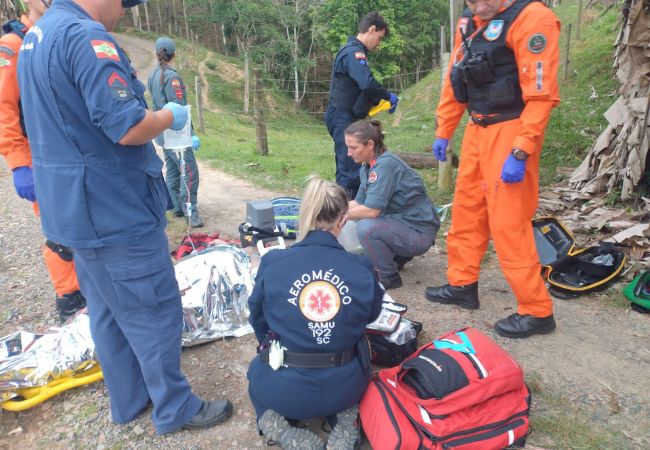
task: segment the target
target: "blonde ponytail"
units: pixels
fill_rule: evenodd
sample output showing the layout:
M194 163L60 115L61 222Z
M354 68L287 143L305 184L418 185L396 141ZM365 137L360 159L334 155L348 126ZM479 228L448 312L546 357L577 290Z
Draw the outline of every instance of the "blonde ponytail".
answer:
M327 181L317 176L310 176L307 180L307 185L304 192L301 204L299 223L299 232L298 241L303 239L309 231L316 229L330 230L334 228L342 217L348 210L348 203L346 193L341 187L330 181Z

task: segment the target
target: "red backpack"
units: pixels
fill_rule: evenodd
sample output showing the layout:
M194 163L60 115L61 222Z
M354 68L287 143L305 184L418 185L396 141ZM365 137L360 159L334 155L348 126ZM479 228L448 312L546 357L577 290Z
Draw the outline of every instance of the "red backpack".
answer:
M445 449L482 450L511 448L524 445L529 429L530 392L524 382L522 369L510 355L485 335L473 328L466 328L446 335L422 347L398 366L380 371L370 384L360 404L360 417L364 431L374 450L397 449Z

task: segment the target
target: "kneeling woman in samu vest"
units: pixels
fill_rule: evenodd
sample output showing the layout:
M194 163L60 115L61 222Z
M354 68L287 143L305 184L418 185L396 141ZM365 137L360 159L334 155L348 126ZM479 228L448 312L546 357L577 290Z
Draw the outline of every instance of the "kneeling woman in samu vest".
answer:
M337 416L337 422L330 436L328 446L332 448L353 449L358 433L356 427L357 405L368 385L370 373L369 355L360 355L357 347L362 348L365 325L375 319L380 312L383 293L371 264L366 258L348 253L338 244L337 237L345 221L348 205L345 191L336 184L312 177L305 191L300 212L300 241L288 249L271 251L263 257L257 274L255 287L249 300L250 320L260 346L260 352L251 363L248 373L250 398L256 410L259 428L266 437L277 442L284 448L290 448L294 440L312 448L324 448L319 437L307 430L291 427L285 419L302 419ZM274 352L268 349L278 345L285 348L283 364L276 370L268 363L274 361Z

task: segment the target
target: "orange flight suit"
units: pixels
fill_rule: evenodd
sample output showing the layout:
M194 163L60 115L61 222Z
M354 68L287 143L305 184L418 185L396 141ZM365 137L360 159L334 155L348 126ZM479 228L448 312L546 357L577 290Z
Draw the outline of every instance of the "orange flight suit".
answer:
M552 302L540 274L541 270L531 223L538 205L539 163L545 130L551 111L560 101L557 77L559 61L558 43L560 32L560 22L550 9L538 1L526 6L511 24L506 36L506 45L514 52L522 95L525 106L519 118L483 127L469 120L463 137L452 212L452 221L448 236L448 281L453 287L478 282L481 259L485 254L491 234L502 271L518 302L518 314L546 317L554 313ZM458 102L454 96L450 80L450 71L445 78L437 111L438 123L435 137L450 139L467 106ZM529 154L523 180L517 183L504 183L501 179L502 167L515 146ZM546 37L546 46L542 52L529 50L532 37L541 33ZM462 56L460 29L463 25L462 17L457 26L452 62ZM474 15L474 28L480 31L487 23ZM511 1L503 4L500 13L515 3Z
M4 157L10 169L26 166L31 167L31 153L28 141L20 124L20 100L17 76L17 61L22 39L14 33L8 33L0 37L0 152ZM43 254L48 271L58 297L78 291L79 287L73 261L64 261L47 246L43 246ZM32 25L27 16L23 15L21 21L27 31ZM34 202L34 211L38 216L38 205Z

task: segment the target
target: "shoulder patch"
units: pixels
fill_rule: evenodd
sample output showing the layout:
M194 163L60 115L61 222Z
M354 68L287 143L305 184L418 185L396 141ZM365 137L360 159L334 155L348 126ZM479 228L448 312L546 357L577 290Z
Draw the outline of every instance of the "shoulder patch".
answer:
M15 55L15 51L12 49L8 47L4 46L0 46L0 54L4 54L5 55L9 58L11 58Z
M536 33L529 38L527 46L528 50L532 53L537 54L542 53L545 49L547 44L547 40L544 34L540 33Z
M504 20L499 19L497 20L492 20L488 25L486 29L483 34L484 38L489 41L493 41L497 39L501 36L503 30L504 24Z
M93 48L98 59L111 59L116 61L120 61L119 55L116 48L114 44L108 41L102 40L91 40L91 44Z
M373 170L373 171L370 172L368 176L368 182L371 184L375 183L377 181L378 177L377 172Z
M112 98L117 101L125 101L129 100L134 96L128 86L127 82L115 71L109 76L107 83L111 93Z
M366 54L363 52L355 52L355 58L358 59L366 59Z
M180 88L181 86L181 84L179 80L178 79L174 79L171 81L171 85L174 87L176 87Z
M0 57L0 69L7 67L11 65L11 61L2 57Z

